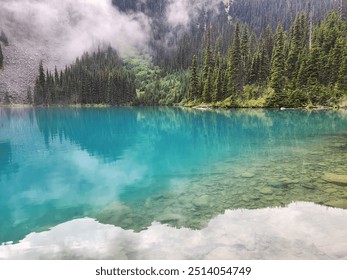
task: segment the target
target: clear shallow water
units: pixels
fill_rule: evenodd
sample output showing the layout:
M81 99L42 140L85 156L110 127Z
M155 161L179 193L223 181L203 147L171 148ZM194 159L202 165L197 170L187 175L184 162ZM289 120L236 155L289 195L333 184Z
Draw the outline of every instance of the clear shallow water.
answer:
M212 218L228 209L259 209L277 206L285 206L294 201L307 201L340 208L347 208L347 185L343 176L347 174L347 112L322 112L243 110L206 112L168 108L54 109L0 109L0 242L12 241L17 242L30 233L43 231L62 223L78 218L91 217L101 223L138 231L145 229L155 221L178 227L197 229L205 227Z

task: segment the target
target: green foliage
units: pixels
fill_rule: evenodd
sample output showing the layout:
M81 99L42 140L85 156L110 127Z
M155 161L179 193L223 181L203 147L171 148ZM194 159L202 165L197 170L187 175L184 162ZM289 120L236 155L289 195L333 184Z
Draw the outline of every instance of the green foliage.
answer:
M206 47L202 59L203 65L200 71L202 75L193 75L199 80L198 84L204 87L202 102L222 105L223 101L227 98L227 107L256 107L260 106L277 108L282 107L300 107L310 105L326 105L333 106L341 101L342 96L347 95L347 26L335 12L331 12L324 21L313 26L312 43L309 39L309 21L306 13L299 13L289 31L284 31L280 22L277 27L275 36L272 35L271 27L267 26L261 33L258 40L253 36L253 32L244 27L241 35L239 22L235 24L230 45L224 54L216 50L210 52L210 47L214 43L205 42ZM207 67L207 62L211 53L215 55L210 59L216 63L212 68ZM195 70L194 65L194 73L199 73L199 69ZM209 69L213 69L212 73L206 70ZM207 37L210 31L206 29ZM211 99L206 98L210 93ZM217 41L222 41L219 36Z
M200 98L200 93L198 77L197 70L196 60L196 56L193 56L193 58L191 68L191 73L189 91L188 98L194 100L195 100L198 98Z
M341 56L341 61L338 73L337 82L337 88L338 90L343 92L346 93L347 89L347 46L345 43L344 53L342 57Z
M300 64L301 54L305 52L308 46L308 35L309 31L308 29L309 23L308 25L308 20L304 13L300 13L297 17L294 23L291 28L290 33L289 46L289 50L286 61L286 74L289 80L293 81L297 78L300 68Z
M322 1L330 4L325 8L318 8L318 2L313 4L321 22L315 21L311 29L309 11L305 11L306 1L296 0L289 5L283 0L235 0L232 4L233 9L237 7L244 12L249 8L246 20L225 17L225 4L219 6L220 16L212 18L207 11L198 11L199 17L191 27L190 31L182 36L175 33L169 43L178 47L166 48L153 42L154 60L145 55L138 55L123 62L113 50L85 55L63 71L45 72L41 62L34 90L34 103L38 105L53 104L87 104L92 103L118 105L129 104L150 106L179 104L187 106L195 106L202 103L214 107L299 107L311 105L335 105L343 101L347 93L347 25L336 12L331 12L324 18L323 14L332 7L333 3L328 1ZM262 11L262 2L269 11L269 23L263 19L260 23L248 16ZM140 8L132 2L113 0L125 10L135 10ZM289 11L290 15L283 15L283 25L272 10L279 8ZM159 20L163 26L158 26L158 38L165 34L165 23ZM158 12L154 0L148 0L154 12ZM161 0L163 13L168 1ZM230 10L228 15L234 15L235 10ZM276 34L272 32L277 23Z
M212 82L213 69L214 65L212 50L211 41L211 28L210 24L208 24L206 33L205 44L205 48L204 53L202 70L203 84L203 89L202 94L201 101L207 103L211 102L211 95L213 83Z
M249 23L249 25L256 27L256 31L260 33L265 28L268 23L272 24L272 28L276 28L277 23L281 21L285 30L289 29L293 22L297 13L307 9L307 0L233 0L230 6L229 14L240 21ZM314 14L314 20L317 21L323 19L327 11L338 7L340 1L330 0L314 0L312 3L315 13Z
M240 30L240 26L238 22L237 22L235 26L232 45L230 49L229 70L229 75L228 80L229 78L228 89L228 94L233 97L236 98L242 89L242 58L241 45Z
M275 41L271 65L271 72L270 87L273 88L278 97L283 90L284 90L285 82L285 63L284 42L285 38L283 37L285 36L281 24L279 24L276 30Z
M126 61L127 68L133 72L136 78L137 97L132 104L142 106L174 105L173 104L179 103L189 95L190 85L191 81L192 81L188 71L182 71L168 72L152 64L149 57L143 55L139 55Z
M260 86L252 85L246 85L244 88L244 98L240 103L240 107L255 108L261 108L265 107L266 101L266 96L270 94L269 93L265 93L266 89Z
M296 89L292 91L291 91L288 97L288 103L289 107L296 108L308 105L309 101L309 99L308 92L302 89Z
M279 108L288 106L288 92L284 91L285 90L277 91L271 87L267 89L268 95L266 96L265 103L265 107L270 108Z

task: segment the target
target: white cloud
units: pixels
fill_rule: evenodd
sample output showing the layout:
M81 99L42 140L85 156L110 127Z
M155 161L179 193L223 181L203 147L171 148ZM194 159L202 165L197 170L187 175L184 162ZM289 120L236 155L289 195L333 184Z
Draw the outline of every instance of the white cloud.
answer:
M190 14L189 5L189 1L185 0L173 0L175 1L171 1L169 6L168 6L166 15L169 24L174 27L181 25L186 26L188 25L190 21L190 17L189 12Z
M222 1L218 0L171 0L167 8L166 15L168 23L173 27L179 27L177 26L187 27L191 22L191 21L196 19L199 14L198 11L202 9L216 13L218 13L218 4Z
M35 0L1 0L0 4L1 6L0 12L1 24L9 34L10 40L23 44L30 45L38 50L42 50L52 56L56 56L66 61L72 61L78 56L96 46L103 43L110 44L114 47L122 52L131 48L142 48L146 47L150 36L150 29L148 18L141 13L131 14L120 13L112 4L110 0Z

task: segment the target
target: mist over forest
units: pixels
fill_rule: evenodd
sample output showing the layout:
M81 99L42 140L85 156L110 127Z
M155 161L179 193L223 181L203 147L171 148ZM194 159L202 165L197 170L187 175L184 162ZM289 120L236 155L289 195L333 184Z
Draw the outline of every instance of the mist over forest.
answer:
M42 0L0 0L0 103L66 104L75 103L110 103L117 106L124 102L110 100L123 100L134 105L162 105L221 102L227 107L256 106L279 106L265 101L275 94L271 80L277 28L280 23L284 36L283 40L284 71L289 71L288 61L293 47L295 21L301 30L294 55L293 69L297 76L301 68L310 71L308 65L303 65L301 60L308 62L313 41L324 46L323 22L337 31L330 47L322 47L322 62L338 68L331 76L331 81L322 85L330 97L313 100L302 95L322 91L320 77L313 83L309 76L299 87L290 75L279 85L291 90L287 95L298 89L305 92L296 93L299 106L322 102L327 105L336 104L344 95L344 79L343 58L339 63L328 57L346 52L345 22L346 0L237 0L231 1L209 0L138 0L98 0L62 0L58 1ZM232 58L232 47L237 36L243 36L244 45L240 42L238 58ZM340 21L327 19L333 10L338 16ZM115 62L104 67L99 65L109 60ZM298 23L300 13L306 17ZM192 93L192 82L198 91ZM208 97L203 97L204 91L208 91ZM245 100L254 100L249 105ZM119 97L121 90L124 98Z

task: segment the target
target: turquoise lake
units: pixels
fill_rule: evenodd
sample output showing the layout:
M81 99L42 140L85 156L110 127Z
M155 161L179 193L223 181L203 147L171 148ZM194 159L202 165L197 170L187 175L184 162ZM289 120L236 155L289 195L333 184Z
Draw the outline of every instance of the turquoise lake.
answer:
M46 231L55 226L76 219L88 217L101 223L140 233L146 230L155 221L175 228L202 229L216 216L232 209L261 209L286 206L293 202L310 202L327 207L347 209L347 111L339 111L220 110L209 111L175 108L58 108L54 109L36 108L0 108L0 243L12 242L17 243L30 233Z

